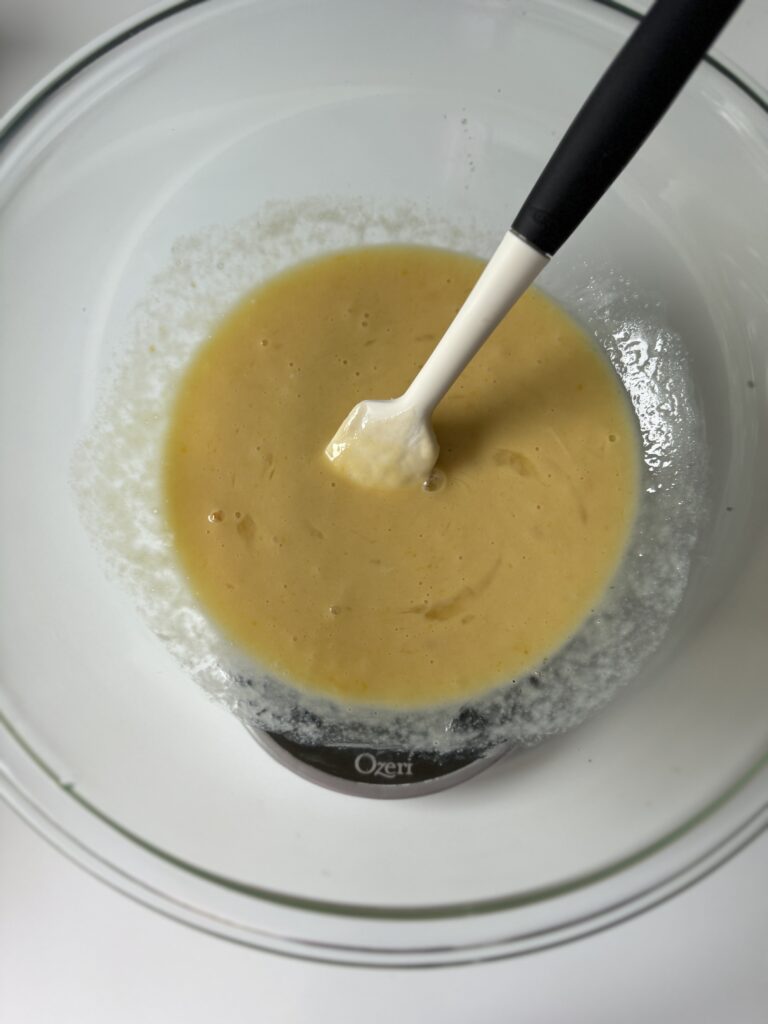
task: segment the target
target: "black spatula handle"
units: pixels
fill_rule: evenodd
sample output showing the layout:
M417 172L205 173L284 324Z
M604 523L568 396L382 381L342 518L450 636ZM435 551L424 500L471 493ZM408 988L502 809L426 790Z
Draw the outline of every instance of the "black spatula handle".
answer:
M651 132L741 0L656 0L579 111L519 212L511 228L544 254L553 255L607 190Z

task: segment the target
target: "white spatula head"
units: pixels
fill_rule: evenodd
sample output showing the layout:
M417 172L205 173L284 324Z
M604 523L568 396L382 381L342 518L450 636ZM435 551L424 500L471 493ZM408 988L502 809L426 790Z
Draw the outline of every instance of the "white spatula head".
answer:
M428 479L437 460L439 449L429 418L405 401L403 397L387 401L362 401L353 408L325 449L325 454L347 478L362 486L385 489L422 484Z

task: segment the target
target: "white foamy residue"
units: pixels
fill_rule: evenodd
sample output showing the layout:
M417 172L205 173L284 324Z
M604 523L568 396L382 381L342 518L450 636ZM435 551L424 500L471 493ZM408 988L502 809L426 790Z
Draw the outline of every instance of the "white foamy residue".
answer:
M645 659L658 647L684 592L691 549L700 525L705 472L701 432L682 344L653 317L630 315L625 283L606 272L563 298L604 346L632 401L642 437L645 464L640 509L630 549L604 603L574 638L536 672L472 701L471 705L401 712L359 706L345 707L280 681L232 648L200 610L177 564L172 539L162 511L161 474L163 449L173 397L194 350L233 304L260 281L295 262L333 249L386 242L429 244L482 253L491 252L496 236L407 207L376 212L368 202L317 202L274 205L252 220L178 241L167 270L155 280L127 327L122 359L112 375L75 460L74 479L82 515L115 579L128 587L142 616L196 682L253 728L265 728L303 742L343 742L397 749L480 750L502 741L532 742L578 723L638 673Z

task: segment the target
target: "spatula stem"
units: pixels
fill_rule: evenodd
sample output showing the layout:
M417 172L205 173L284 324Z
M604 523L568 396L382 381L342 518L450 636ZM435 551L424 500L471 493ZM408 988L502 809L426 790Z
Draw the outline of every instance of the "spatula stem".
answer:
M453 321L404 396L404 404L411 406L428 417L438 403L501 320L538 275L549 259L512 232L507 232Z

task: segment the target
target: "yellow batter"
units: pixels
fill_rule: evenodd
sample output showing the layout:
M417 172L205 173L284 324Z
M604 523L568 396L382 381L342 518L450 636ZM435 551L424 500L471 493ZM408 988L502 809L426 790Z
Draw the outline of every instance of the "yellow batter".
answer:
M344 699L397 706L438 703L486 690L536 665L571 635L602 596L626 545L636 506L639 461L638 442L625 398L607 362L582 331L543 295L529 291L497 330L438 408L433 420L441 452L430 486L373 492L342 479L324 456L323 448L351 407L363 397L386 398L402 393L451 320L483 267L476 259L435 249L386 246L337 253L284 273L246 297L202 348L182 381L165 454L167 510L182 566L202 604L232 639L285 680Z

